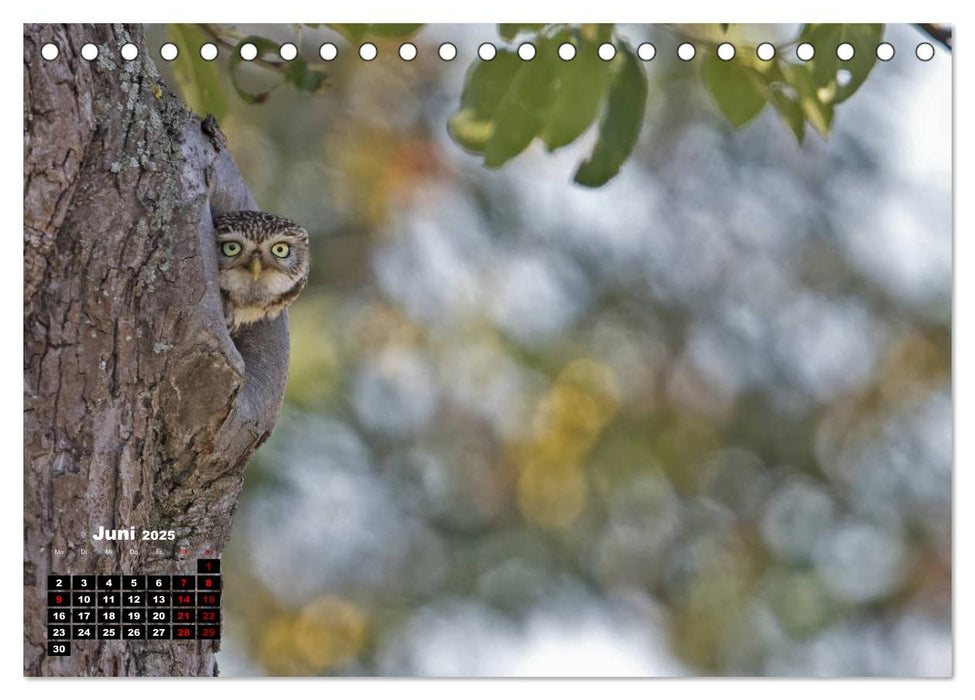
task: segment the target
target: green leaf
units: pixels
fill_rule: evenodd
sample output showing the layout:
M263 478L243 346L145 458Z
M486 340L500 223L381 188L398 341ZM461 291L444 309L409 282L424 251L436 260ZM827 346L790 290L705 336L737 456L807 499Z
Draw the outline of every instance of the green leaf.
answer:
M464 148L482 155L495 130L494 117L498 106L522 63L521 59L513 52L501 50L492 61L476 62L468 73L461 97L461 108L448 120L448 131L453 139Z
M812 78L814 86L831 90L829 101L836 104L848 99L863 83L877 61L876 48L883 36L884 24L807 24L800 35L799 40L811 43L816 51L814 58L805 65L812 67ZM850 43L854 48L854 57L849 61L841 61L836 54L837 47L844 43ZM838 80L839 71L847 71L850 80L841 86Z
M601 120L598 139L590 156L581 164L575 175L575 182L590 187L600 186L617 174L622 164L629 156L636 144L642 125L648 91L646 77L637 58L625 44L620 44L617 60L622 60L622 65L609 92L607 108Z
M505 41L510 42L517 37L518 34L524 32L534 32L544 27L544 23L538 24L499 24L499 34Z
M828 139L834 113L832 98L833 94L828 86L817 87L814 77L814 70L805 65L787 65L783 67L783 72L788 82L797 92L799 105L806 120L820 135L824 139Z
M424 24L418 23L407 24L403 23L399 24L385 24L379 23L368 25L364 35L385 38L406 38L411 36L417 32Z
M884 24L849 24L844 26L843 40L854 46L855 52L854 56L849 62L840 62L840 69L850 71L850 81L839 88L834 103L839 103L847 99L855 93L864 82L877 61L876 48L883 38Z
M796 137L797 143L801 146L804 140L806 120L799 98L797 90L791 84L785 73L789 69L791 64L778 59L776 61L758 64L761 69L758 73L764 82L767 99Z
M733 60L727 61L722 60L712 51L703 60L703 74L705 86L726 118L738 129L757 116L766 104L766 98L761 88L760 78L755 72Z
M803 144L805 132L805 117L801 106L796 98L786 94L784 90L777 86L772 86L770 102L786 124L792 131L799 145Z
M482 156L488 142L493 135L495 127L494 123L491 119L478 117L474 110L461 108L448 119L448 133L455 142L468 151Z
M494 168L499 167L523 151L544 128L555 94L555 77L558 60L556 43L550 40L540 39L536 42L537 54L531 61L521 61L516 73L498 105L494 118L495 128L485 149L484 161L485 167Z
M447 128L453 139L468 150L483 154L485 166L493 168L499 167L523 151L540 132L546 123L554 96L557 55L553 40L538 40L536 57L529 61L523 61L512 51L500 50L492 61L478 62L469 74L461 98L461 109L450 118Z
M291 62L287 77L288 80L297 90L312 93L317 91L324 85L326 78L326 74L309 66L308 62L299 57Z
M325 25L341 34L352 43L358 43L367 37L384 38L406 38L417 32L424 25L419 23L401 24L377 23L375 24L331 24Z
M581 39L578 43L576 58L570 61L559 61L556 70L556 91L555 98L541 133L541 137L550 151L571 143L587 130L595 119L610 83L612 63L599 58L596 44ZM554 42L561 43L560 37Z
M200 28L190 24L169 24L167 29L170 40L181 49L177 58L173 63L174 74L183 100L195 112L201 116L211 113L219 121L226 115L227 95L224 86L225 79L221 74L216 61L204 61L199 52L199 47L211 40Z
M603 23L599 24L585 24L581 26L580 33L583 38L598 44L604 43L612 40L615 25L611 23Z
M365 35L367 24L327 24L327 26L340 34L353 43L358 43L362 38Z

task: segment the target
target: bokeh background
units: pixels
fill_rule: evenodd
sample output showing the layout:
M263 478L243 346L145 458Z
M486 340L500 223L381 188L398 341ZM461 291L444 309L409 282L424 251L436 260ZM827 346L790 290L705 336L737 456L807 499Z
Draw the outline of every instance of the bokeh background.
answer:
M347 41L325 28L226 25L227 32L293 42L320 68L319 44L333 40L341 49L322 90L309 95L284 84L253 106L230 94L221 127L261 208L293 218L310 229L313 249L311 281L292 311L292 359L286 402L277 430L250 465L225 564L223 675L946 675L951 673L951 57L940 48L931 62L916 60L913 47L925 38L908 26L888 25L885 36L898 50L892 62L878 63L860 91L840 107L828 143L810 131L802 148L770 109L741 131L728 126L702 88L699 65L674 58L682 28L620 26L624 40L655 43L646 124L634 155L607 186L588 190L570 182L596 135L550 155L537 144L499 170L488 170L448 138L447 124L480 41L501 42L495 25L429 25L412 38L420 53L410 64L397 58L398 40L376 40L378 59L362 62ZM752 26L730 30L746 37L786 41L796 28ZM435 52L443 40L458 45L458 59L444 63ZM154 56L168 30L147 28ZM256 87L274 78L245 66ZM172 86L171 65L156 61Z

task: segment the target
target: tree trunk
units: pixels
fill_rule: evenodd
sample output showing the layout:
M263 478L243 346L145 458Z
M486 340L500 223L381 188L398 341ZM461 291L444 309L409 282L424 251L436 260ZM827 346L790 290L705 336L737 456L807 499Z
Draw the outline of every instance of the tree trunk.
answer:
M216 277L217 264L211 217L226 211L257 208L212 124L205 128L161 82L137 25L27 25L24 30L25 302L24 331L25 391L24 493L25 675L215 675L216 641L73 641L71 657L46 657L47 574L196 573L196 557L218 557L226 544L247 459L271 432L281 404L287 372L288 336L286 315L231 339L226 330ZM90 538L99 529L175 530L176 540L95 542ZM43 60L40 48L50 41L61 49L56 61ZM135 61L121 59L121 45L131 42L140 50ZM99 57L90 63L79 56L85 43L97 45Z

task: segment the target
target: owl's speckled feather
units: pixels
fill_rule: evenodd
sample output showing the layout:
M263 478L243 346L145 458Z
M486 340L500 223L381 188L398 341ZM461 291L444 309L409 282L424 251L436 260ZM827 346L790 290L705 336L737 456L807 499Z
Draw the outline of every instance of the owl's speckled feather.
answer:
M309 265L308 233L303 227L285 218L264 212L240 211L220 215L214 218L219 268L219 279L228 329L233 335L244 326L265 319L274 319L295 300L307 281Z

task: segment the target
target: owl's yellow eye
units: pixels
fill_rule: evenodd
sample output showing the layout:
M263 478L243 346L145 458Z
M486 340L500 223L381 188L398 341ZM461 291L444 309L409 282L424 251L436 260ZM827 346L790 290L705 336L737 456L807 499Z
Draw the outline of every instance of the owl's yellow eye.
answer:
M290 246L285 243L278 243L271 247L272 254L279 258L285 258L289 255L290 251Z
M229 241L222 244L221 249L224 255L231 257L238 255L241 251L242 248L240 243L233 241Z

